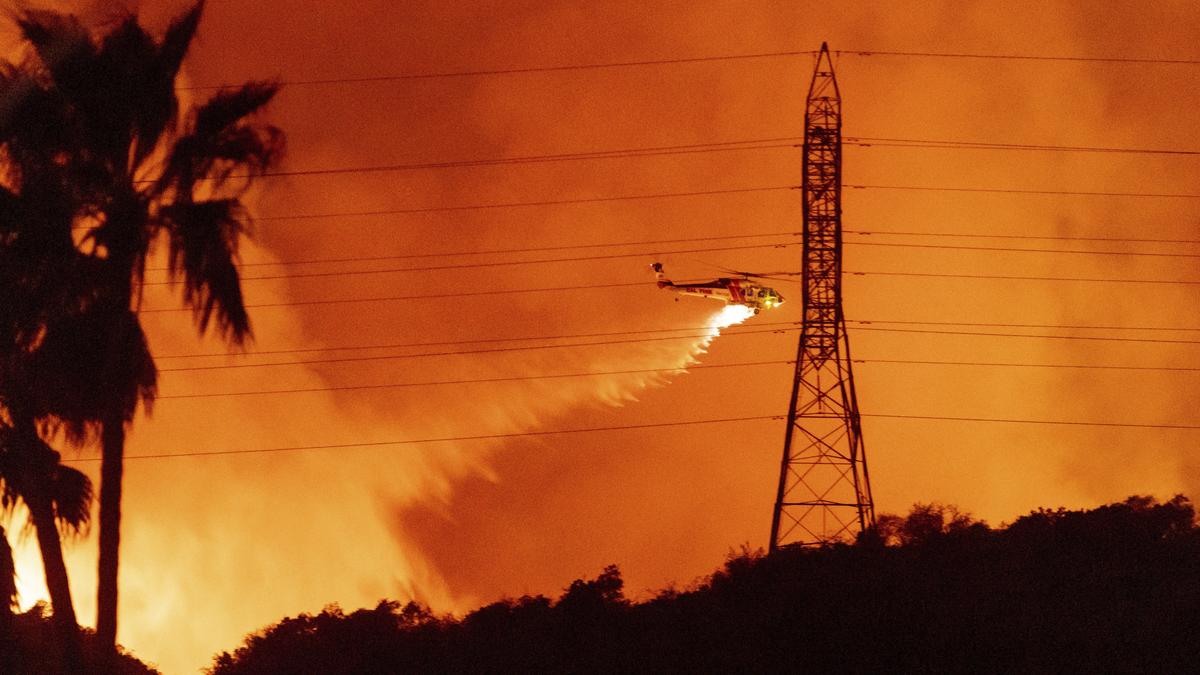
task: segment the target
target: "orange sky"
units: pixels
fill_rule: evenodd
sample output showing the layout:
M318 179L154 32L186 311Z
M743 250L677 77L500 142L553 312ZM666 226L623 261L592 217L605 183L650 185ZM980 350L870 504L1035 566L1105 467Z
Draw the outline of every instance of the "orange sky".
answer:
M441 610L462 610L509 594L556 593L573 579L618 563L634 596L706 574L734 547L765 546L784 430L780 421L409 446L128 462L120 640L168 672L190 672L262 625L336 601L351 609L385 598L423 598ZM1200 13L1188 2L1143 2L1125 11L1088 2L861 4L785 2L606 2L602 10L568 2L211 2L185 72L198 85L272 77L306 80L818 49L999 53L1195 58ZM419 163L799 136L812 57L799 56L629 68L284 87L269 115L289 136L286 170ZM786 412L790 365L701 369L676 377L625 376L164 401L133 432L130 454L350 443L778 414ZM630 331L702 325L718 306L659 292L645 266L657 257L679 278L717 275L705 262L752 270L796 269L796 247L672 255L670 245L545 253L545 257L646 252L642 258L245 283L250 303L423 294L420 300L255 309L256 350ZM835 59L847 135L1110 147L1199 148L1197 66L935 59L844 55ZM1087 506L1137 493L1200 495L1194 431L986 424L865 418L863 425L877 508L902 513L915 501L947 501L997 524L1040 505ZM553 246L800 230L799 193L771 191L681 198L309 220L262 220L243 257L250 262ZM789 185L799 182L800 150L783 149L270 179L255 199L259 216L474 205ZM867 363L854 365L862 413L1196 424L1197 378L1187 372L997 368ZM1197 287L851 275L844 284L850 320L1196 327ZM1200 200L847 189L844 200L845 229L1195 239ZM1196 194L1200 162L1188 156L845 147L845 183ZM222 371L164 372L162 395L674 367L689 356L683 341ZM934 335L851 329L855 358L1197 367L1197 345ZM850 270L1105 278L1199 279L1192 259L851 246L844 261ZM793 359L796 335L762 333L717 339L698 359L704 365ZM196 342L186 313L149 313L144 318L160 356L220 350L216 341ZM1080 242L873 237L877 242L1178 252L1192 248ZM71 546L72 580L81 619L94 617L94 535ZM308 272L532 258L525 255L308 266ZM479 290L644 282L644 286L514 295L457 296ZM1198 333L1035 329L1027 333L1193 340ZM792 302L745 325L800 318L799 287L779 285ZM146 21L159 27L182 3L142 3ZM32 540L24 543L26 601L37 594ZM162 368L247 361L161 359ZM171 307L171 296L155 290L146 307ZM112 5L97 1L83 11L94 20Z

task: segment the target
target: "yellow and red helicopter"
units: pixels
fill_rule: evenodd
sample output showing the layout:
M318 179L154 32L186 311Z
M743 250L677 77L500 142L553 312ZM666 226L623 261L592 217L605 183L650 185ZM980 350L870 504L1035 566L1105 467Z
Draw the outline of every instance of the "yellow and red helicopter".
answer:
M756 315L763 309L770 309L781 305L784 301L783 296L773 289L750 281L750 277L759 276L740 272L741 278L719 278L710 282L698 283L676 283L666 278L661 263L656 262L650 266L656 275L658 289L667 288L684 295L692 295L720 300L728 304L739 304L751 308Z

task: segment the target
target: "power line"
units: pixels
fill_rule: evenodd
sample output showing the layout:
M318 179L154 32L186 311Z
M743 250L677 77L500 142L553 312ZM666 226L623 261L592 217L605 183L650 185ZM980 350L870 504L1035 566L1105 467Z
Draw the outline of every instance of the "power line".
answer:
M709 326L694 326L677 328L585 333L544 336L526 336L503 338L486 338L467 340L398 343L352 346L265 350L258 350L251 352L216 352L155 356L156 359L228 357L232 356L241 357L284 354L336 351L349 351L459 345L504 342L537 341L588 338L693 331L708 331L713 329ZM798 326L800 321L782 321L780 322L756 322L756 326ZM732 326L721 331L744 330L744 327Z
M846 184L845 188L862 189L924 191L1015 194L1081 196L1133 197L1138 198L1177 198L1200 199L1200 194L1182 193L1109 192L1097 191L1038 190L1034 189L926 186L913 186Z
M1084 241L1137 243L1200 244L1200 239L1141 238L1121 237L1095 237L1060 235L989 234L981 233L878 230L844 230L844 234L940 237L982 238L997 239Z
M183 394L159 396L154 400L214 398L369 390L392 389L435 386L502 383L525 381L659 373L684 374L693 370L794 364L795 360L777 360L773 361L745 362L722 364L701 364L656 368L582 372L572 373L518 376L361 385L340 385L302 388ZM1043 368L1064 369L1138 371L1165 371L1198 372L1200 368L1192 367L1165 367L1094 364L1057 364L1035 363L876 359L853 359L857 363L991 367Z
M480 210L506 208L554 206L654 199L753 193L758 192L792 190L798 188L792 185L696 191L655 193L636 195L625 195L602 197L488 204L377 210L350 212L335 212L315 214L294 214L261 216L256 219L262 221L327 219L328 218L431 213Z
M1091 330L1191 332L1200 332L1200 327L1131 326L1125 325L1067 324L979 322L941 321L883 320L878 319L862 320L853 320L847 319L847 323L867 325L878 324L918 325L985 327L1022 328L1074 329Z
M454 356L529 351L548 349L642 343L675 340L695 340L717 337L712 331L698 334L612 340L548 345L519 346L468 350L452 350L411 354L346 357L264 363L177 367L160 369L159 372L186 372L303 365L407 359L427 357ZM722 334L727 336L786 332L799 330L794 328L775 328L763 330L743 330Z
M186 394L157 396L155 400L231 397L364 390L389 389L436 386L513 382L520 381L577 378L603 376L661 373L682 374L694 369L709 369L789 364L795 361L780 360L775 361L746 362L723 364L706 364L687 366L674 366L661 368L579 372L575 373L479 378L402 383L333 386L285 389Z
M783 136L779 137L690 144L655 146L518 156L385 164L351 167L333 167L306 169L271 170L252 177L296 177L366 173L380 173L440 169L468 168L577 161L669 156L770 149L798 148L803 136ZM1001 143L969 141L867 137L846 137L843 145L867 148L886 147L929 149L986 150L1139 154L1190 156L1200 155L1200 151L1179 149L1121 148L1112 147ZM248 175L236 175L232 178L252 178Z
M378 173L451 168L464 168L573 161L646 157L767 149L794 148L801 137L725 142L715 143L628 149L482 159L381 165L356 167L332 167L320 169L276 170L257 174L264 177L288 177L368 173Z
M258 276L241 277L241 281L258 281L288 279L339 277L414 272L421 272L518 266L555 263L621 259L665 255L774 248L783 248L799 245L801 242L776 242L766 244L669 250L529 260L464 263L432 266L322 272L285 273ZM951 245L856 241L852 239L845 244L866 246L973 251L1076 254L1186 258L1200 258L1200 253L1182 253L1078 250L1023 248L1015 247L984 247ZM178 285L181 281L143 281L144 286ZM344 258L338 262L352 262L353 258ZM363 258L362 261L374 261L380 258Z
M514 376L363 385L339 385L301 388L182 394L157 396L155 400L214 398L369 390L391 389L438 386L503 383L525 381L659 373L684 374L693 370L794 364L795 360L776 360L772 361L746 362L722 364L701 364L655 368L580 372L572 373ZM1003 362L949 361L882 359L853 359L857 363L991 367L1045 368L1062 369L1140 371L1167 371L1198 372L1200 368L1192 367L1163 367L1096 364L1060 364ZM296 365L292 364L269 364L274 365Z
M1147 366L1112 365L1108 364L1061 364L1010 362L950 361L887 359L868 359L853 359L854 363L900 364L954 366L983 367L1047 368L1060 369L1105 370L1134 371L1165 371L1200 372L1200 367Z
M861 326L854 329L860 331L944 335L1044 339L1143 343L1172 344L1182 344L1195 345L1200 344L1200 340L1177 340L1146 338L1123 338L1119 337L1033 334L957 331L891 328L885 328Z
M964 417L867 413L862 413L862 417L868 417L913 420L958 421L967 422L1044 425L1060 425L1094 427L1107 427L1180 430L1200 430L1200 425L1111 422L1078 421L1070 420L1048 420L1004 418Z
M839 50L832 53L840 55L863 57L884 56L933 58L1035 61L1064 62L1088 62L1126 64L1189 65L1200 65L1200 60L1188 59L1147 58L1127 57L1100 57L1012 54L958 53L865 50Z
M1123 148L1119 147L1005 143L935 139L918 139L846 136L844 143L865 147L880 146L949 149L968 149L1069 152L1172 155L1191 156L1200 155L1200 150L1144 148Z
M1003 275L984 275L936 273L867 271L844 270L845 274L855 276L885 276L1003 280L1144 284L1200 285L1200 280L1172 280L1066 277L1050 277ZM421 295L387 296L277 302L244 305L246 309L254 309L299 306L311 306L379 302L430 300L443 300L446 293L436 294L427 293ZM649 282L616 283L517 289L501 289L482 291L452 291L454 298L547 292L555 292L648 286ZM138 310L143 314L160 313L193 312L191 308L184 307L170 308L152 308ZM773 272L772 275L799 276L797 272Z
M703 333L645 338L620 339L562 344L476 349L450 350L409 354L323 358L265 363L188 366L161 368L158 372L191 372L322 364L398 360L427 357L454 356L541 350L546 349L631 344L682 339L701 339L715 337L709 328L689 329L659 329L560 336L508 338L427 343L407 343L353 347L332 347L235 354L204 354L182 355L161 358L179 358L233 356L385 349L430 346L447 346L495 342L602 337L678 332L687 330L708 331ZM1199 331L1192 328L1068 326L1049 324L1013 324L885 321L861 321L849 321L857 331L889 332L992 337L1005 337L1169 344L1200 344L1200 340L1173 340L1111 337L1107 336L1081 336L886 328L870 325L876 323L967 326L991 326L995 327L1130 330ZM725 329L719 336L728 337L774 333L795 332L800 322L774 322L759 325L768 326L788 326L763 329Z
M475 69L349 77L276 80L278 85L285 87L380 83L418 80L512 75L674 65L697 63L764 59L815 55L814 50L789 50L781 51L625 61L486 69ZM1200 64L1200 60L1151 58L1062 56L1014 54L947 53L865 50L839 50L832 53L841 56L868 57L881 56L936 58L1111 63L1189 65ZM197 85L178 87L179 90L216 90L237 86L227 83L216 85Z
M126 454L123 459L130 460L225 455L259 454L316 450L380 447L450 442L459 442L547 436L582 433L659 428L769 420L783 420L783 415L762 415L756 416L607 426L585 428L457 436L436 437L387 441L264 448L233 450L196 451L190 452L151 454ZM98 462L101 458L79 458L74 460L64 459L64 462Z
M351 346L332 346L267 350L258 350L251 352L212 352L187 354L157 355L156 359L247 357L284 354L343 351L357 351L506 342L539 341L685 332L712 330L709 326L682 327L552 335L497 338L480 338L468 340L393 343ZM1140 331L1200 332L1200 327L1130 326L1124 325L1004 323L998 322L924 321L867 319L859 320L848 319L847 323L866 325L880 324L1020 328ZM754 326L799 326L801 321L785 321L769 322L755 321ZM721 330L723 335L732 335L749 327L732 326Z
M252 309L295 306L309 306L377 302L420 300L444 300L447 294L445 291L437 294L429 293L418 295L313 300L250 304L245 305L245 309ZM645 286L649 282L628 282L624 283L598 284L527 289L502 289L483 291L452 291L454 298L513 294L601 289L640 286ZM157 313L192 312L191 308L181 307L179 308L152 308L139 310L142 314Z
M816 54L814 50L798 50L718 55L578 64L520 67L496 69L479 69L354 77L278 80L276 84L286 87L344 84L358 84L415 80L493 76L592 70L729 61L790 57ZM222 84L218 85L197 85L177 88L181 90L214 90L232 87L236 85Z
M1120 256L1165 257L1182 258L1200 258L1200 253L1148 252L1126 251L1109 251L1065 249L1030 248L1010 247L988 247L940 244L921 244L890 242L873 242L853 240L848 240L846 244L866 246L930 249L1002 252L1051 253Z
M612 254L531 260L469 263L416 267L320 272L287 273L252 277L242 277L240 281L254 281L288 279L334 277L410 272L420 272L487 268L539 264L607 260L665 255L772 248L782 248L800 245L801 242L779 242L775 243L734 246L698 248L680 250L646 251L631 253ZM174 281L144 281L143 286L172 285L182 282Z
M1200 285L1200 280L1169 280L1113 278L1069 277L1037 276L1002 275L936 273L902 272L868 271L856 271L846 270L844 274L858 276L886 276L971 279L1033 281L1072 282L1144 284L1193 285ZM791 275L795 273L782 273Z
M754 416L581 428L508 433L437 437L352 443L241 449L197 451L151 454L125 454L125 460L140 460L211 456L261 454L337 449L374 448L422 444L550 436L567 434L633 430L758 421L783 421L784 415L760 415ZM946 416L864 413L861 416L890 419L1045 425L1062 425L1110 428L1114 427L1177 430L1198 430L1200 425L1124 423L1120 422L1098 422L1067 420L1046 420L1011 418L957 417ZM97 457L62 460L69 463L96 462L101 460Z
M770 237L801 236L802 232L786 231L778 232L647 240L518 248L407 254L400 255L305 259L299 260L284 260L272 262L261 262L239 263L240 268L250 267L345 263L350 262L374 262L439 257L457 257L542 252L596 248L613 248L640 245L663 244L748 239ZM169 271L167 267L147 268L147 271Z
M794 190L799 188L794 185L772 186L679 192L668 192L600 197L468 205L334 212L311 214L291 214L259 216L258 221L301 220L314 220L347 217L358 217L467 211L509 208L555 206L655 199L754 193L759 192ZM844 187L859 189L936 191L1089 196L1145 197L1150 198L1200 198L1200 194L1103 192L1037 190L994 188L916 186L849 184Z

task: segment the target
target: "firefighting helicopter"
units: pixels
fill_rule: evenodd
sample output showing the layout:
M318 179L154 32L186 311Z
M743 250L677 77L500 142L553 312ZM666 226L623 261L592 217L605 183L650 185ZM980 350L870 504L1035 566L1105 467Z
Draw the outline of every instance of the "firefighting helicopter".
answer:
M656 275L658 289L667 288L684 295L692 295L720 300L727 304L739 304L751 308L756 315L763 309L770 309L778 306L784 302L783 296L771 288L750 282L750 278L758 275L739 273L742 278L720 278L704 283L675 283L666 278L661 263L655 262L650 266Z

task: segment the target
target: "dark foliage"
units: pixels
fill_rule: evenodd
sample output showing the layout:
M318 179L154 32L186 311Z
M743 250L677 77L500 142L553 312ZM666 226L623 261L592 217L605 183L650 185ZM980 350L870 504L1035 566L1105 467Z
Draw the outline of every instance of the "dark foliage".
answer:
M0 625L0 673L15 675L66 675L70 672L60 660L56 634L45 605L39 603L25 613L12 615ZM102 656L106 651L96 638L94 632L88 629L81 629L81 640L86 671L98 675L150 675L158 672L127 653L121 652L106 663Z
M917 505L907 518L891 517L855 544L736 555L695 590L664 592L644 604L625 600L619 570L609 566L596 580L575 580L556 603L542 596L500 601L459 618L437 617L418 606L387 602L348 614L333 606L318 614L290 618L248 637L242 648L218 656L210 672L219 675L271 673L520 672L661 672L1194 672L1200 656L1200 533L1191 504L1181 496L1161 504L1138 496L1089 511L1039 510L997 530L940 505Z

